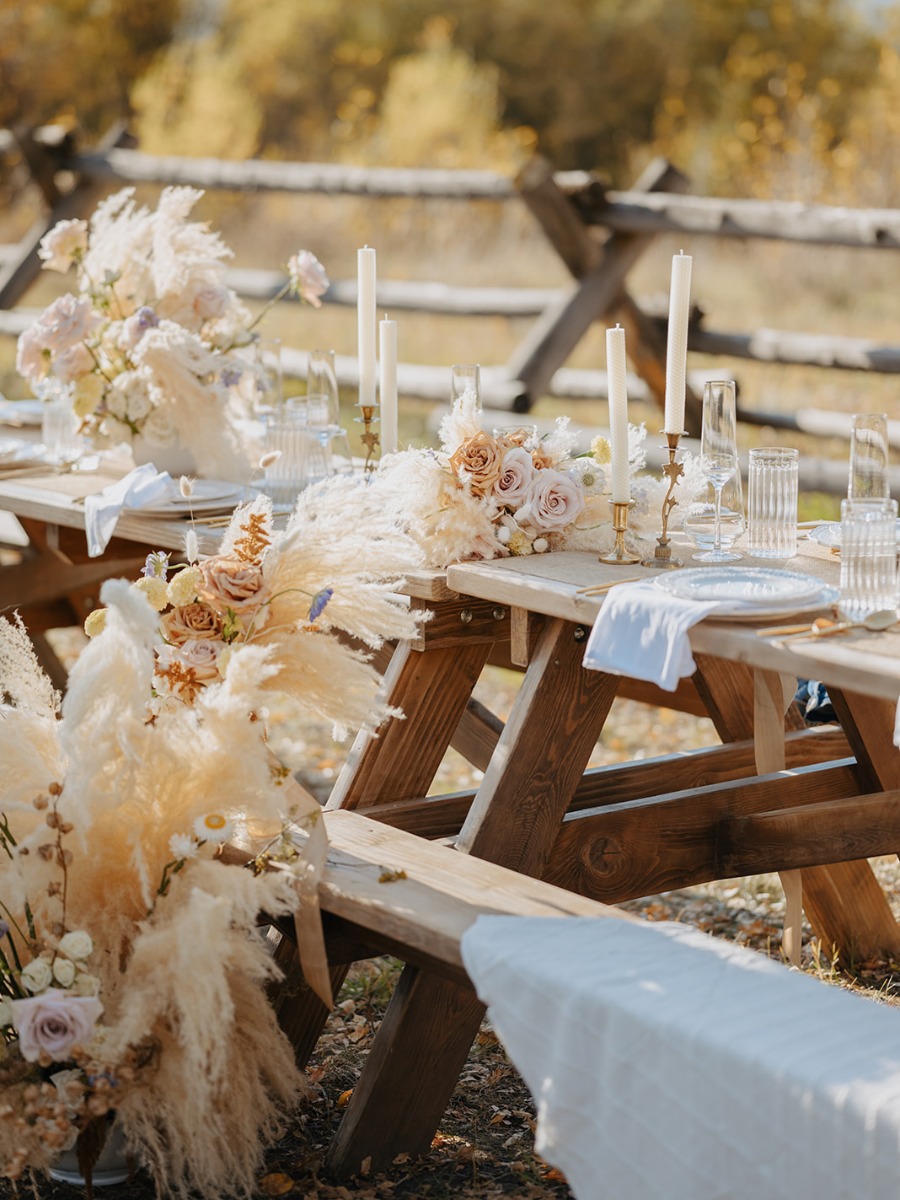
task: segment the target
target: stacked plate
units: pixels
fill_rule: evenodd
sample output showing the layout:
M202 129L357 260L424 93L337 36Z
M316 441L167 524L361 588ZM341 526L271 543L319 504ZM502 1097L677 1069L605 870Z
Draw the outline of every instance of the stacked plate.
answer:
M840 522L828 522L811 529L808 533L808 538L819 545L836 552L840 550L841 544L841 534L842 528ZM897 522L897 542L900 547L900 518Z
M681 570L656 577L655 586L678 598L705 602L716 601L720 605L714 616L749 620L793 615L833 605L839 597L838 589L808 575L774 568L727 566Z
M174 518L209 516L232 511L239 504L251 499L257 494L255 490L229 481L199 479L194 482L191 496L186 498L179 494L152 505L143 505L132 510L146 516Z

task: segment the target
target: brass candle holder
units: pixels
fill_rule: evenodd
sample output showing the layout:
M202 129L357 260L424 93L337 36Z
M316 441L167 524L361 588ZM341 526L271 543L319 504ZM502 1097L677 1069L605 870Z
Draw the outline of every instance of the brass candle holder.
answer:
M640 562L640 557L626 549L624 540L627 529L628 511L634 504L633 499L623 502L613 500L613 528L615 532L615 543L613 549L606 554L600 555L598 561L610 564L634 564Z
M663 474L668 477L669 483L661 512L662 528L653 556L644 559L642 565L655 568L666 569L681 567L683 563L678 559L673 557L667 530L670 513L677 503L673 493L679 478L683 473L683 466L675 460L681 433L664 432L667 442L668 462L663 465Z
M364 425L361 440L366 449L366 455L364 463L364 473L368 474L374 471L376 452L380 446L379 434L374 427L378 421L376 414L377 405L359 405L361 415L355 418L355 421Z

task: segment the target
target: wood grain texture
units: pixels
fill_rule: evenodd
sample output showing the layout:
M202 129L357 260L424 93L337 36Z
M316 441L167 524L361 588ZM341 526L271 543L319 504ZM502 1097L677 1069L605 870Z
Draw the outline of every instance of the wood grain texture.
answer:
M485 642L423 652L414 650L407 642L397 647L384 678L384 687L390 703L407 715L407 719L390 719L376 734L359 733L329 799L328 808L352 808L424 795L428 790L482 670L491 643Z
M769 811L734 818L723 825L722 834L729 844L723 851L723 866L727 875L742 876L777 869L824 865L894 853L900 842L900 789L886 792L819 802L773 812Z
M462 850L529 874L542 874L562 818L575 791L615 696L617 678L582 668L583 642L576 637L576 627L560 621L546 622L493 758L461 831L458 845Z
M788 773L741 781L567 814L543 879L610 904L725 877L731 872L723 862L722 844L728 844L728 823L733 817L846 797L855 793L858 787L852 764L805 767Z
M468 702L457 727L451 739L451 747L462 755L470 764L483 772L488 766L504 726L504 722L484 705L473 697Z
M462 640L469 644L481 641L494 642L508 642L510 635L510 622L509 609L502 605L455 596L451 599L432 604L413 598L412 609L431 612L431 618L420 623L418 635L410 642L415 650L436 649L459 646Z
M616 764L587 770L578 784L568 811L575 812L601 805L610 805L747 778L755 773L753 741L745 741L625 764ZM366 809L367 814L381 821L431 839L454 837L459 831L476 795L474 790L382 804ZM843 732L835 727L824 727L787 735L785 743L787 769L848 758L849 750Z
M829 695L853 752L857 758L866 789L873 791L900 787L900 750L893 743L894 724L896 719L896 704L850 691L832 688Z

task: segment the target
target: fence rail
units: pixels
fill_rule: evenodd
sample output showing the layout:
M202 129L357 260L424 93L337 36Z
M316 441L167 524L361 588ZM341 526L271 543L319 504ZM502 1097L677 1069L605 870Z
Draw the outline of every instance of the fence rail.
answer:
M46 214L17 246L0 246L0 336L16 335L30 321L29 311L17 308L40 269L36 248L45 230L62 217L87 214L100 186L109 182L193 185L207 190L260 191L426 200L525 202L574 279L570 288L456 287L436 282L378 280L378 304L386 308L447 316L496 316L530 319L533 323L506 363L485 366L486 403L496 408L526 413L543 393L584 399L605 395L605 371L575 371L564 366L576 345L596 320L619 320L625 325L634 372L632 394L664 402L666 320L665 303L633 299L626 287L629 270L659 234L736 240L761 239L820 246L894 250L900 248L900 210L839 208L790 202L703 197L687 194L687 180L665 162L654 162L629 191L606 190L594 176L584 172L556 172L536 158L514 180L496 172L365 167L258 160L242 162L150 155L137 150L125 129L111 130L100 146L83 152L71 131L47 125L26 134L0 130L0 155L23 159L46 202ZM708 329L704 312L694 310L687 345L693 353L755 362L883 374L900 374L900 347L860 339L767 329L744 333ZM401 363L398 384L406 395L444 399L446 368ZM230 271L229 282L245 299L268 300L278 292L284 280L274 272L248 269ZM356 281L333 281L324 299L327 304L355 306ZM801 429L798 414L767 414L740 409L739 419ZM695 432L699 424L697 393L703 373L691 372L685 423ZM305 372L305 354L285 351L286 373ZM356 380L355 359L339 360L339 378L348 387ZM805 428L830 429L829 422L810 420L806 409ZM59 190L60 171L75 183L66 193Z

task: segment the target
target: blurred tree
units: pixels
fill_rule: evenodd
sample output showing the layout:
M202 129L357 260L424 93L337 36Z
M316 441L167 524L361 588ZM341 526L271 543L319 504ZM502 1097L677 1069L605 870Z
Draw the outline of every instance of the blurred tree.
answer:
M656 148L678 160L701 185L718 192L769 195L786 186L796 192L797 171L785 172L786 162L826 165L847 136L855 103L866 91L878 65L879 43L872 30L857 21L856 11L847 0L728 0L685 0L679 9L667 9L663 17L670 52L656 123Z
M155 0L151 3L117 0L0 0L0 126L33 125L57 119L74 120L93 135L103 132L114 120L128 115L131 84L144 71L157 51L170 40L180 12L181 0Z

